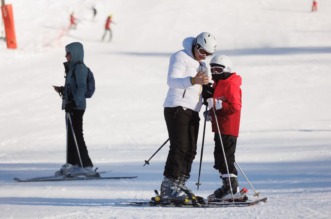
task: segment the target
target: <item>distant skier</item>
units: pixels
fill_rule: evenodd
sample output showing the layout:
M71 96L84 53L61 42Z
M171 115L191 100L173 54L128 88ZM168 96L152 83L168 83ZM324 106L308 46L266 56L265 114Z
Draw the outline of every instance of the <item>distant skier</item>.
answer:
M312 10L310 11L315 12L317 11L318 4L318 0L313 0L312 5Z
M70 15L70 22L69 29L76 29L77 25L77 20L74 14L74 13L73 11Z
M93 17L93 21L94 20L97 14L97 10L94 5L92 8Z
M113 23L112 19L112 15L109 15L106 20L104 27L105 30L103 36L102 35L102 40L103 42L105 38L107 34L108 32L109 34L109 41L108 39L109 43L112 39L112 36L111 23Z
M63 174L75 176L76 175L94 175L97 173L92 169L93 165L88 153L83 134L83 117L86 107L86 102L85 95L87 87L87 78L88 70L84 63L84 52L83 45L78 42L68 44L65 48L67 62L64 63L65 71L65 85L60 87L58 86L54 86L55 91L62 96L62 108L66 113L67 136L67 163L61 167L60 171L56 171L56 175L63 175ZM72 122L72 125L67 117L67 113L69 114ZM74 135L70 126L73 125ZM77 150L76 142L79 149L79 154Z
M164 178L161 184L161 201L171 201L182 202L188 198L191 200L195 197L191 190L187 188L185 184L189 178L193 161L197 152L197 143L199 128L199 112L202 105L201 90L203 84L207 84L209 80L206 67L204 60L215 52L217 43L215 37L209 33L204 32L195 37L189 37L183 40L183 49L175 53L170 57L170 61L168 71L167 83L169 87L167 95L163 105L164 107L164 115L170 141L170 148L163 173Z
M242 83L242 78L237 74L232 71L232 62L229 57L217 55L218 56L213 57L210 63L212 78L214 82L213 86L214 90L212 97L207 100L209 108L210 108L209 115L211 115L212 127L214 134L215 147L214 150L214 168L219 172L222 182L222 186L215 191L212 195L208 196L208 201L213 201L216 199L233 199L232 195L233 193L235 198L240 198L239 186L237 178L237 171L235 165L235 156L237 139L239 132L242 103L242 92L240 87ZM217 118L213 115L215 110ZM226 157L226 163L224 157ZM224 148L225 154L223 152Z

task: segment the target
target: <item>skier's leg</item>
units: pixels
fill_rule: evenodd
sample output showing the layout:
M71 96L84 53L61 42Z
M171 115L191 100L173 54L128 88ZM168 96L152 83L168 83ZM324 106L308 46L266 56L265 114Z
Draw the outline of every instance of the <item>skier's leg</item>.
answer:
M190 117L190 121L188 133L189 135L188 149L186 153L185 159L183 160L182 171L181 169L181 174L186 176L188 179L190 176L190 174L193 161L195 158L197 151L197 143L199 128L199 123L200 119L198 113L191 110L187 112Z
M86 146L83 134L83 117L85 110L75 110L73 111L72 120L73 126L76 136L78 146L80 154L82 161L83 167L93 167L93 165L88 153L87 146Z
M221 135L223 145L226 157L227 165L226 164L224 158L221 142L218 134L216 132L214 137L215 145L215 149L214 153L215 161L215 169L219 170L222 182L222 186L219 188L212 194L208 197L208 201L212 201L216 199L230 199L234 198L232 194L237 194L239 185L237 178L237 171L235 167L235 157L236 145L237 137L228 135ZM228 165L229 172L228 173L227 166ZM232 188L232 193L231 191Z
M213 167L220 172L220 167L222 162L224 161L223 154L220 141L220 137L218 133L215 133L214 136L214 144L215 142L214 149L214 165Z
M79 165L80 163L78 157L77 149L76 148L74 139L69 119L68 119L66 115L67 136L67 156L67 163L70 164L75 165ZM74 113L70 113L72 117L73 114Z
M237 137L229 135L221 135L222 137L223 144L226 158L228 167L229 169L229 174L232 174L237 175L237 171L235 167L235 153L236 149ZM219 169L222 174L228 174L225 163L223 153L221 157L220 156L221 161L219 165Z
M199 128L199 123L200 119L198 113L191 110L187 111L187 112L190 116L190 121L189 128L188 133L189 131L189 142L188 149L182 164L181 175L179 179L179 186L191 199L195 196L194 194L186 185L187 180L189 179L193 161L195 159L197 148L197 143Z
M107 33L107 31L106 29L102 37L101 41L103 41Z
M187 162L188 153L190 142L190 135L189 135L191 115L189 110L185 110L181 107L176 107L174 108L164 108L164 114L167 126L170 142L170 148L164 170L164 175L165 177L161 185L161 199L165 200L165 199L181 201L185 200L188 196L186 192L183 192L179 184L184 182L179 180L182 174L183 166L187 167L185 163Z
M111 42L113 34L111 29L109 29L109 42Z

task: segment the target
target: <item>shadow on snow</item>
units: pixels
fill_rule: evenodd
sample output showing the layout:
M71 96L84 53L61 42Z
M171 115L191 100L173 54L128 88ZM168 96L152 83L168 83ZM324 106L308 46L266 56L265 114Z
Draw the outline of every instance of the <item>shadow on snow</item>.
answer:
M244 56L265 55L284 55L307 54L327 54L331 53L331 47L284 47L272 48L266 47L268 48L253 48L239 49L223 50L217 51L213 54L215 55L224 54L231 56ZM138 56L159 57L169 57L173 54L172 53L164 52L141 52L130 51L126 52L114 52L114 54L134 56Z

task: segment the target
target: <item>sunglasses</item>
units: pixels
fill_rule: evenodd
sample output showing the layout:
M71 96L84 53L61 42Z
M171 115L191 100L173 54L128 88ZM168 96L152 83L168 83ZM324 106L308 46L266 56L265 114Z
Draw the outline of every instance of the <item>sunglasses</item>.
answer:
M224 67L220 66L215 66L211 67L211 73L214 74L222 74L224 71Z
M205 56L210 56L213 54L206 51L206 50L202 48L198 43L197 45L197 49L199 54L202 56L207 57Z

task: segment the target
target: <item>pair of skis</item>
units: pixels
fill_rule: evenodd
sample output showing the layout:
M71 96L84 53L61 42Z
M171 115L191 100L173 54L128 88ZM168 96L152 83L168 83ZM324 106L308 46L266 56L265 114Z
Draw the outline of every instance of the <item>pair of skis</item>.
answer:
M57 181L64 181L91 180L112 180L129 179L133 179L138 177L136 176L99 176L101 175L95 176L88 176L84 175L72 176L58 175L60 176L52 176L36 177L23 179L19 178L14 178L15 181L20 182L38 182Z
M186 200L182 202L166 201L162 201L156 189L155 192L156 196L152 197L150 201L132 201L115 203L116 206L129 207L172 207L195 208L209 208L232 207L243 207L256 205L263 202L267 201L267 197L261 198L252 199L230 200L223 201L221 200L211 201L207 201L203 198L198 196L194 197L194 200ZM18 178L14 178L15 181L20 182L44 182L61 181L94 180L110 180L133 179L138 177L136 176L112 176L106 177L100 176L87 176L83 175L75 176L68 176L61 175L57 176L51 176L28 178L24 179Z
M243 201L224 201L216 202L198 203L194 204L190 203L178 203L174 202L164 203L154 204L156 203L152 201L148 201L134 202L135 201L130 202L126 202L116 203L117 206L128 207L172 207L193 208L211 208L232 207L245 207L257 205L257 204L266 202L267 198L265 196L264 198L260 198L251 200Z
M127 206L136 207L173 207L196 208L208 208L231 207L243 207L256 205L263 202L267 201L267 197L261 198L250 199L245 195L248 191L245 187L240 191L244 191L241 196L236 199L232 199L224 200L218 199L206 201L203 197L198 196L194 196L181 201L177 200L162 200L157 190L154 190L155 196L149 201L132 201L126 202L116 203L114 204L118 206L129 207Z

